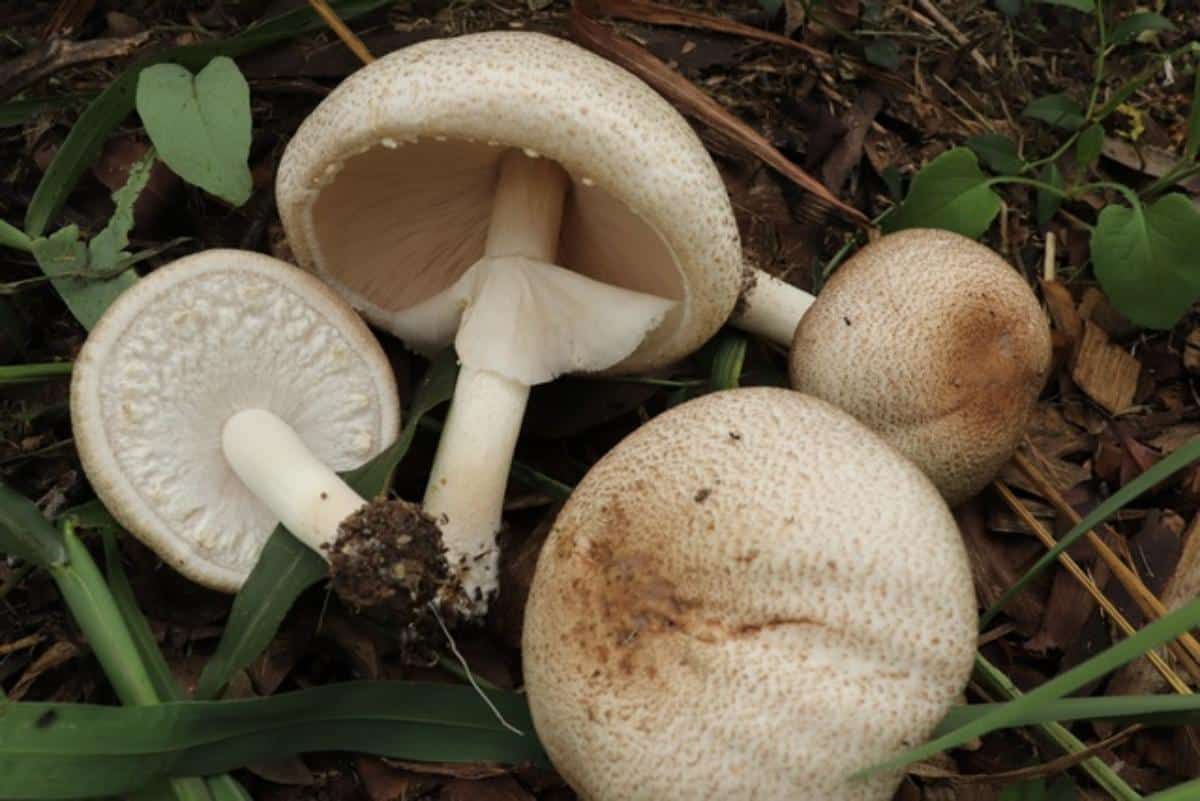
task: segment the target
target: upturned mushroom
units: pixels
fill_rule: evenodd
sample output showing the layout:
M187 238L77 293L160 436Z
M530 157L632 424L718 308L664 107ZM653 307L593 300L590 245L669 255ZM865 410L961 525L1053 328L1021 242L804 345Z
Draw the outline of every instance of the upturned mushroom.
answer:
M895 772L858 781L849 776L926 739L967 684L976 643L976 604L965 550L948 507L920 471L853 418L826 403L785 389L755 388L709 394L664 413L629 435L590 470L564 506L539 557L526 609L522 648L526 687L537 733L562 777L588 801L690 801L701 798L813 801L888 801L900 778Z
M568 42L533 32L497 32L424 42L383 57L351 76L321 103L295 134L279 166L276 197L288 239L299 263L329 282L375 323L421 351L454 343L463 365L424 499L424 508L440 525L449 556L470 598L468 613L482 611L497 585L498 555L495 544L509 468L530 388L564 373L640 371L669 363L693 351L716 331L732 311L743 276L738 231L721 178L697 135L663 98L622 69Z
M433 597L447 573L435 526L401 502L366 502L335 473L360 466L396 439L400 407L393 373L378 343L352 309L313 276L269 257L243 251L211 250L178 260L153 272L118 297L91 332L76 362L71 388L72 425L82 464L96 493L117 520L176 569L201 584L230 593L240 588L272 530L281 522L304 543L335 563L335 583L344 596L367 603L381 603L398 594L398 601L421 603ZM401 575L394 566L415 560L428 569Z
M981 490L1011 457L1026 427L1051 366L1051 340L1048 322L1027 282L990 248L948 231L915 229L891 234L863 248L838 269L797 325L790 357L790 378L794 389L826 400L851 413L924 470L952 506L963 502Z

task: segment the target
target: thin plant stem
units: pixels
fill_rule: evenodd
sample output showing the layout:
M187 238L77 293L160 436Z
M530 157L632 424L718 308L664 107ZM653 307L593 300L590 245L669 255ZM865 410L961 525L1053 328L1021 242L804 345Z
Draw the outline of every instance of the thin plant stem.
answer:
M1079 763L1081 768L1116 801L1140 801L1141 796L1106 763L1097 757L1091 757ZM975 661L975 677L979 684L1006 701L1013 701L1023 694L1001 669L990 662L978 652ZM1036 725L1043 735L1066 753L1077 754L1087 751L1087 746L1062 725L1056 722Z
M1109 50L1103 0L1095 0L1095 11L1099 32L1099 45L1092 86L1085 118L1091 119L1104 78L1105 64Z
M1144 196L1152 196L1170 187L1179 182L1184 181L1196 175L1200 175L1200 164L1183 162L1139 192Z

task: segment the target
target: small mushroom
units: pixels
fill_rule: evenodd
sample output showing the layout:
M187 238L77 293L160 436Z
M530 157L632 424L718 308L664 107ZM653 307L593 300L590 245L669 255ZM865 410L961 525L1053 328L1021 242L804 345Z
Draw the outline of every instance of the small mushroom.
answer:
M1049 324L1027 282L992 250L965 237L941 230L915 229L888 235L862 249L839 268L798 324L789 360L792 387L830 402L858 418L925 471L952 506L976 494L996 475L1018 445L1052 364Z
M77 360L71 387L72 424L81 461L96 493L119 522L179 571L205 586L232 593L242 585L272 530L281 521L300 540L335 563L335 583L350 599L382 603L399 588L446 574L435 526L398 504L368 504L335 473L360 466L396 439L400 408L393 373L378 343L352 309L313 276L258 253L213 249L177 261L140 280L116 300L91 332ZM392 565L424 549L432 575L396 576ZM399 537L384 537L385 524Z
M931 483L914 466L850 416L819 400L782 388L751 388L707 395L665 412L628 436L588 471L560 513L539 558L526 609L522 647L526 687L537 732L556 768L581 797L596 801L682 801L702 798L810 801L888 801L900 779L897 772L854 781L847 777L927 739L966 685L976 645L976 604L966 554L953 517Z
M437 520L474 611L481 612L497 585L498 556L495 541L510 464L530 388L564 373L637 371L664 365L691 352L711 336L731 313L743 270L737 228L721 178L699 138L666 101L629 73L569 42L530 32L495 32L424 42L383 57L345 80L302 124L281 160L276 187L281 218L297 260L333 285L371 320L420 351L454 344L463 365L424 499L424 509Z

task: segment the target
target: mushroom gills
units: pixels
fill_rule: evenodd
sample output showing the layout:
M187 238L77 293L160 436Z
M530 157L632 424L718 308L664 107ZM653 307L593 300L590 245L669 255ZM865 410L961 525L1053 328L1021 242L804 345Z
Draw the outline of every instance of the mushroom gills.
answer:
M457 330L454 341L462 366L427 488L423 509L440 525L450 564L459 571L463 589L474 612L482 611L497 585L498 554L494 536L500 528L504 489L530 388L567 372L591 372L611 367L629 356L676 305L675 301L603 283L554 264L568 181L566 172L555 162L514 148L501 161L483 257L473 264L450 289L405 311L407 319L435 331Z
M264 409L250 408L233 414L222 429L222 452L237 477L301 542L330 562L338 594L360 606L387 605L405 620L423 619L426 604L436 596L451 597L455 595L438 529L416 507L401 500L365 500L310 451L296 431L278 416Z

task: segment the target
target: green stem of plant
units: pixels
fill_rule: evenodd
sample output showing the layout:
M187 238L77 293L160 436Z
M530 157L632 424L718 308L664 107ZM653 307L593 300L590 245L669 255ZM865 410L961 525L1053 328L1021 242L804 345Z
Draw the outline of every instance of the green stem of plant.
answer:
M1196 175L1200 175L1200 164L1194 163L1182 162L1142 190L1140 194L1144 196L1152 196L1171 187L1177 183L1188 179Z
M34 364L0 366L0 385L31 383L71 375L73 365L69 362L54 362Z
M1040 180L1014 176L998 176L990 179L985 183L988 187L1006 184L1016 184L1028 186L1053 194L1066 199L1073 199L1091 190L1110 189L1123 195L1134 209L1141 209L1141 202L1136 192L1119 183L1103 181L1084 184L1073 187L1061 188Z
M1085 119L1091 119L1104 78L1105 63L1109 50L1103 0L1096 0L1095 9L1099 32L1099 45L1092 86L1089 98Z
M1096 122L1101 121L1111 114L1135 92L1151 80L1160 72L1163 63L1188 53L1200 55L1200 42L1190 42L1156 58L1151 64L1139 72L1116 91L1103 106L1088 115L1089 121ZM1176 72L1176 78L1186 75L1189 71Z
M1081 768L1116 801L1140 801L1142 797L1102 760L1091 756L1080 763ZM975 662L975 679L979 684L1006 701L1011 701L1021 696L1021 692L1006 674L977 652ZM1078 754L1086 750L1087 746L1059 723L1043 723L1036 726L1047 738L1068 754Z

